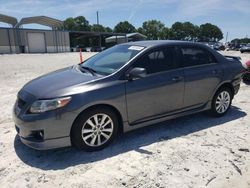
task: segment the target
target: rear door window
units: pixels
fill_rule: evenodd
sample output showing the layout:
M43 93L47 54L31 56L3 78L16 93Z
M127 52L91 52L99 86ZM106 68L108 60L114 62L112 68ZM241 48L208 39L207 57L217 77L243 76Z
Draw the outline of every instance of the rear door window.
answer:
M208 51L204 49L196 47L181 47L182 59L182 67L189 67L193 66L204 65L214 63L216 63L216 60L214 56Z

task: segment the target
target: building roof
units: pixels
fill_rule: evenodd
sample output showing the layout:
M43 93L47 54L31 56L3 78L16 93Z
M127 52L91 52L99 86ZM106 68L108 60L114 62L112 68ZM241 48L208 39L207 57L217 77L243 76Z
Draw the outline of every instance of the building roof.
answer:
M17 23L17 19L15 17L7 16L9 15L0 14L0 22L2 22L12 25L13 28Z
M21 25L28 24L38 24L47 26L52 28L53 29L58 28L62 26L63 26L63 22L59 20L45 16L37 16L33 17L29 17L23 18L17 23L15 27L20 27Z
M126 35L128 38L131 37L140 37L145 39L146 37L146 36L140 33L136 32L134 33L130 33Z
M124 36L112 36L105 39L106 41L107 42L112 41L118 39L125 38L137 38L146 39L146 36L140 33L128 33L130 34L126 34L126 37Z

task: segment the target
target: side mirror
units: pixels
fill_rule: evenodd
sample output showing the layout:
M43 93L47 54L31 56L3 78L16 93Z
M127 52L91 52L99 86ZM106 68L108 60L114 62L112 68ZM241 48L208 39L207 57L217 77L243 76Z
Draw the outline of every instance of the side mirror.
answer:
M133 80L145 77L147 74L147 72L145 68L142 68L136 67L132 69L126 74L126 78L129 80Z

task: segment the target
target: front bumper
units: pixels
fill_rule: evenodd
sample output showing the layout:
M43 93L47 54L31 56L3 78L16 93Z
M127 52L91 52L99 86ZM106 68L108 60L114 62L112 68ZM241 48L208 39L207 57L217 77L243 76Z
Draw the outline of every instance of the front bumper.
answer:
M43 150L59 148L64 147L71 146L70 132L73 122L77 115L72 112L68 112L60 115L50 116L49 117L45 116L42 119L38 114L39 118L33 117L29 115L25 115L17 116L15 108L13 111L13 119L15 123L15 127L20 138L23 143L28 146L35 149L39 150Z
M45 150L59 148L64 147L71 146L71 144L70 137L58 138L48 140L44 140L40 142L38 141L32 141L28 139L26 139L20 136L20 140L26 145L34 149L39 150Z

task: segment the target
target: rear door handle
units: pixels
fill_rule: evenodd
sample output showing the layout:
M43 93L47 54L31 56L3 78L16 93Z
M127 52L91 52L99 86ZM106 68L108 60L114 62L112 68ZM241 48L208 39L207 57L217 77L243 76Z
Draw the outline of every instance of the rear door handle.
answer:
M183 77L182 76L178 76L173 78L172 77L172 81L178 82L183 80Z

